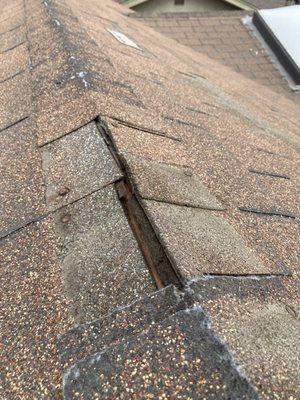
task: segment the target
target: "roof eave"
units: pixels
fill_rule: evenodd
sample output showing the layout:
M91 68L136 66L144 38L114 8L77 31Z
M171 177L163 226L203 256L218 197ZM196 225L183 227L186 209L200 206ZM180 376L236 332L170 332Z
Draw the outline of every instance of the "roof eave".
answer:
M238 0L223 0L226 2L243 10L248 11L255 11L256 9L257 8L247 2Z
M223 1L243 10L248 11L254 11L257 9L256 8L248 3L249 2L238 0L223 0ZM138 5L146 2L150 0L123 0L123 4L129 7L130 8L134 7Z
M126 5L127 7L131 8L143 3L147 2L149 0L123 0L122 4Z

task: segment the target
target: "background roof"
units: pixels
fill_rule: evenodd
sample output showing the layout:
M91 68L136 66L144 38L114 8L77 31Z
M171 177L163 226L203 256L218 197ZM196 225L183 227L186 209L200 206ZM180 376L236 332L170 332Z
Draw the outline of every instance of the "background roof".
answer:
M169 13L157 14L135 13L130 14L131 17L140 19L149 26L180 43L208 56L228 66L247 77L273 89L275 91L291 97L297 102L300 96L291 90L287 81L284 77L287 74L279 71L280 66L275 56L271 56L257 37L243 21L248 14L244 11L222 11L220 12L186 13Z

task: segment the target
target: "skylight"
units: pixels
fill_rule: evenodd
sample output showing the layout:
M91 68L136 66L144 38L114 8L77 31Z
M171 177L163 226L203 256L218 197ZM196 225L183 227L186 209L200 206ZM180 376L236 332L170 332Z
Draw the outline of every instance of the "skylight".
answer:
M267 43L271 48L280 62L292 78L297 85L300 84L300 5L296 5L292 6L265 10L256 11L253 17L253 22Z

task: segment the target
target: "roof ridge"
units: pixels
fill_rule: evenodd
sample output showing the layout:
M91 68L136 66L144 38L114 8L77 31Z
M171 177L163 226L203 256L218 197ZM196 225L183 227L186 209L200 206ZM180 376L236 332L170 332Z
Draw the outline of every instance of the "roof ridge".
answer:
M69 81L74 80L78 81L79 85L78 89L89 90L93 85L92 73L87 53L83 45L81 46L73 40L71 40L71 36L74 36L74 31L82 37L88 37L88 33L84 30L83 26L79 24L78 19L73 12L71 8L67 6L65 0L63 6L55 0L45 0L41 5L41 11L44 15L44 19L48 20L48 26L50 25L53 36L57 40L53 42L53 45L57 44L62 47L66 55L65 62L61 71L54 83L59 86ZM44 37L44 32L40 28L39 35L39 41L30 43L30 53L37 52ZM35 21L30 18L28 20L28 27L29 31L35 29ZM72 33L69 29L66 18L72 19L72 23L75 28ZM54 54L49 54L50 58L54 59L60 49L54 46ZM37 64L33 63L32 68L40 65L48 60L40 60ZM94 43L95 47L99 46ZM65 8L64 12L61 8Z

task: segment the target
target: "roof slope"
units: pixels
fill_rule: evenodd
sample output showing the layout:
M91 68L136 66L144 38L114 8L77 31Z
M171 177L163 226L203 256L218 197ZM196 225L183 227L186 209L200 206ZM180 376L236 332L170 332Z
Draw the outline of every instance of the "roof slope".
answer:
M279 70L275 62L275 55L272 59L257 37L251 32L249 27L245 25L244 21L249 13L242 11L228 11L224 12L182 13L164 13L160 14L132 13L129 16L141 19L144 23L174 40L195 50L205 54L214 59L230 67L234 70L255 81L271 88L277 92L290 97L295 101L299 101L299 95L292 91L287 81Z
M298 266L299 262L298 188L299 138L300 119L297 105L293 101L251 81L193 50L177 44L126 15L126 9L111 1L45 0L1 0L0 35L1 50L0 115L0 133L3 145L1 156L1 272L3 323L1 333L5 346L1 355L2 397L8 399L61 398L60 368L57 352L57 336L76 324L89 321L115 307L124 306L155 290L142 247L138 245L117 194L120 181L129 181L180 283L185 284L200 277L213 284L209 288L217 298L214 303L200 294L199 300L209 306L217 332L243 366L251 381L264 398L298 396L298 367L289 356L298 352L295 340L299 318ZM225 284L215 293L215 275L225 275ZM251 280L250 289L231 284L236 279ZM244 333L249 351L245 354L238 339ZM256 286L262 285L261 294L255 298Z
M286 6L286 1L284 0L252 0L250 1L251 5L252 5L258 9L265 9L281 7Z

